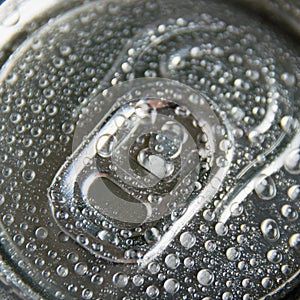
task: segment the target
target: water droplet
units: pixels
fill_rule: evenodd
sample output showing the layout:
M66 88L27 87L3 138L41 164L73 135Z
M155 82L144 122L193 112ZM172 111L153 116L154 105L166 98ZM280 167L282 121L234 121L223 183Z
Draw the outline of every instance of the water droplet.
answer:
M294 233L294 234L290 236L289 241L289 246L299 252L300 250L300 233Z
M156 286L152 285L150 286L148 286L146 290L147 297L148 295L151 298L156 298L159 294L159 290Z
M5 200L5 198L3 194L0 194L0 206L4 204Z
M273 280L269 277L264 277L261 281L261 285L264 287L262 288L269 289L273 286Z
M228 226L223 223L220 222L215 225L215 229L216 233L220 236L225 236L228 232Z
M93 295L93 291L92 291L88 289L83 289L82 293L81 294L83 299L89 300L92 299Z
M179 258L174 254L168 254L165 258L165 262L167 266L171 269L175 269L179 266L180 262Z
M284 165L286 170L290 173L295 175L300 174L300 149L294 149L286 157Z
M297 219L298 217L298 213L296 209L290 205L288 204L286 204L281 207L281 213L283 216L285 218L290 221L293 221Z
M136 275L134 275L134 277L132 279L133 284L136 286L140 286L144 283L144 279L142 275L138 274Z
M100 285L103 283L103 277L97 274L95 274L91 277L91 281L93 284Z
M286 85L287 87L291 87L295 85L296 81L296 78L294 74L291 74L286 72L281 75L282 82L283 81Z
M77 274L81 276L85 275L88 269L87 265L84 263L80 262L76 264L75 263L74 270L76 273Z
M216 242L211 240L209 240L205 242L204 245L205 249L209 252L211 252L215 251L216 247Z
M300 201L300 185L294 185L289 188L287 193L289 198L294 201Z
M173 278L169 278L171 279L167 279L164 283L164 288L167 293L174 294L179 290L180 286L179 282L175 279Z
M264 200L269 200L275 197L276 195L276 186L274 181L272 177L268 176L260 176L262 177L258 178L258 182L255 186L255 191L260 198Z
M261 224L260 229L261 227L261 232L262 232L264 237L269 241L273 242L278 240L280 236L280 232L277 223L272 219L265 219Z
M238 203L237 204L236 202L232 204L230 208L230 209L232 216L240 216L243 212L244 209L243 208L242 204Z
M9 14L2 22L3 25L7 27L10 27L15 25L19 22L20 18L20 14L18 10L15 10Z
M224 292L222 295L222 300L233 300L233 296L231 292Z
M158 229L154 227L147 229L144 234L144 237L147 243L153 243L159 240L160 236L160 233Z
M58 276L62 277L66 277L69 273L68 268L61 265L59 265L56 269L56 273L57 271Z
M158 263L154 262L153 262L148 265L148 269L151 274L157 274L160 270L160 265Z
M197 275L197 279L200 284L204 286L208 286L212 284L214 280L214 275L212 271L208 269L203 269L199 271Z
M11 214L5 214L2 218L4 224L8 226L10 226L14 221L14 216Z
M27 169L23 171L22 174L23 179L28 183L32 182L34 179L36 175L34 171L29 169Z
M272 263L277 264L281 262L282 260L282 256L281 252L275 249L274 249L267 251L267 259Z
M42 240L46 239L48 235L48 231L47 229L43 227L40 227L36 229L35 234L37 238Z
M183 247L187 249L189 249L194 246L196 242L196 238L195 238L194 234L193 234L189 232L185 232L180 235L180 242Z
M106 135L102 135L98 140L96 148L97 149L97 153L102 157L106 158L111 156L113 152L114 147L116 146L116 141L117 143L115 136L110 135L108 134L104 134Z
M194 265L194 260L190 257L186 257L184 260L184 266L188 268L192 268Z
M239 259L240 255L239 249L238 251L235 247L231 247L227 249L226 252L226 258L227 256L228 260L233 261L237 261Z
M128 275L127 275L124 273L119 272L119 273L114 274L112 281L113 281L114 285L118 287L119 288L124 288L128 283L128 279L129 279Z
M292 132L294 125L295 121L294 121L293 117L289 116L285 116L280 120L280 124L282 128L286 133L290 134Z

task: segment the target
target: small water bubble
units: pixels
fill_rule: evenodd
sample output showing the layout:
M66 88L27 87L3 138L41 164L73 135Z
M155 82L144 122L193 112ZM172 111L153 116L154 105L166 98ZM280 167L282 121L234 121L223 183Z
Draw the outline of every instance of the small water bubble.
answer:
M214 281L214 275L212 271L208 269L203 269L199 271L197 275L197 279L200 284L204 286L208 286L212 284Z
M74 253L75 252L70 252L69 254L68 252L67 259L69 260L73 263L77 263L79 259L79 258L78 254Z
M282 260L282 256L281 252L275 249L274 249L267 251L267 259L272 263L277 264L281 262Z
M300 201L300 185L294 185L290 187L287 192L289 198L294 201Z
M99 155L105 158L110 157L116 144L116 139L114 136L107 134L100 137L97 143L97 151Z
M175 279L173 278L169 278L171 279L167 279L164 283L164 288L167 293L174 294L179 290L180 286L179 282Z
M3 194L0 194L0 206L4 204L5 200L5 198Z
M13 236L13 240L16 244L16 245L20 246L24 243L25 239L23 235L21 234L17 234Z
M22 174L23 179L28 183L32 182L35 178L36 175L34 171L29 169L27 169L23 171Z
M294 249L298 252L300 252L300 233L294 233L294 234L290 236L289 241L289 246Z
M124 62L121 66L122 70L124 73L128 73L131 72L132 68L130 64L128 62Z
M154 262L153 262L149 264L148 267L148 271L152 274L157 274L160 270L160 265L158 263Z
M273 280L269 277L264 277L261 281L261 285L264 287L262 288L269 289L273 286Z
M62 277L66 277L69 273L69 272L68 268L61 265L59 265L56 269L56 274L57 272L58 276Z
M211 252L215 251L216 247L217 246L215 241L211 240L209 240L205 242L204 245L205 249L209 252Z
M286 170L291 174L295 175L300 174L300 149L294 149L289 153L285 159L285 161L284 165Z
M194 265L194 261L191 257L187 257L183 260L185 261L183 262L185 267L190 268L192 268Z
M153 243L159 240L160 236L160 233L158 229L154 227L147 229L144 234L144 237L147 243Z
M93 291L90 290L86 288L85 290L84 288L81 294L83 299L89 300L92 299L93 295Z
M284 275L290 275L292 271L292 269L289 265L285 264L283 266L282 264L281 271Z
M119 272L119 273L114 274L112 280L113 284L119 288L124 288L128 283L129 278L127 274Z
M190 54L192 58L199 58L203 55L203 51L200 51L202 50L198 47L194 47L190 49Z
M234 202L231 206L230 209L232 216L240 216L243 212L244 209L242 204Z
M8 226L10 226L14 221L14 216L11 214L5 214L2 218L4 224Z
M233 294L230 292L224 292L222 295L222 300L233 300Z
M74 124L68 122L64 122L62 125L62 131L66 134L71 134L73 132L75 128Z
M245 114L244 110L242 108L238 107L237 108L236 106L231 109L231 114L234 119L234 120L239 121L240 121L244 118Z
M187 249L189 249L194 246L196 242L196 238L195 238L194 234L193 234L189 232L185 232L180 235L180 242L183 247Z
M5 27L9 27L14 26L19 22L20 18L20 12L17 10L15 10L9 14L2 22L2 23Z
M227 256L228 260L233 261L237 261L240 257L240 251L234 247L231 247L226 250L226 258Z
M210 221L214 220L215 216L215 213L208 209L203 211L203 216L205 220Z
M288 87L292 87L294 86L296 82L296 78L294 74L288 73L286 72L281 75L281 79L285 84Z
M262 175L258 180L258 182L255 186L255 191L258 196L262 199L265 200L269 200L275 197L276 195L276 186L274 181L272 177L268 176L264 176Z
M228 226L221 222L220 222L216 224L215 227L215 232L220 236L225 236L228 232Z
M283 217L290 221L293 221L297 219L298 217L298 213L296 209L292 206L288 204L286 204L281 207L281 213Z
M147 287L146 292L147 296L151 298L155 298L158 297L159 293L159 289L155 286L153 285L151 285Z
M268 219L265 219L261 224L260 228L263 235L267 240L272 242L277 241L280 237L280 232L278 226L278 224L272 219Z
M76 263L74 267L74 271L77 272L75 273L81 276L85 275L88 269L88 267L85 263L81 262L77 263Z
M171 269L175 269L179 266L180 262L180 259L174 254L168 254L165 258L165 262L167 266Z
M48 230L44 227L41 227L37 228L35 232L35 236L39 239L43 240L47 238L48 234Z
M295 124L295 122L293 118L294 117L289 116L285 116L281 118L280 123L281 127L286 133L290 134L292 131Z
M220 47L215 47L214 49L213 47L212 54L217 57L222 57L224 54L224 50Z
M134 275L132 279L133 284L138 287L142 285L144 283L144 279L142 275L138 274L136 275Z

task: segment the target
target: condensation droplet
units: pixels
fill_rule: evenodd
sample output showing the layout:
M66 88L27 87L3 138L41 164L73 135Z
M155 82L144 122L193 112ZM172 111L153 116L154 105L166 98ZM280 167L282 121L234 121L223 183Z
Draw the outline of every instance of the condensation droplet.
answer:
M294 233L294 234L290 236L289 241L289 246L294 249L298 252L300 251L300 233Z
M43 240L47 238L48 234L48 230L44 227L41 227L37 228L35 232L35 236L39 239Z
M255 185L255 191L260 198L264 200L269 200L275 197L276 195L276 186L274 181L272 177L262 177L258 179L258 184Z
M193 234L189 232L185 232L180 235L180 242L183 247L187 249L189 249L194 246L196 242L196 238L195 238L194 234Z
M277 264L281 262L282 260L282 256L281 252L275 249L274 249L267 251L267 259L272 263Z
M261 227L261 231L266 240L273 242L278 240L280 236L280 232L278 226L278 224L272 219L265 219L261 224L260 229Z
M117 286L119 288L123 288L128 284L128 280L129 278L127 274L119 272L119 273L114 274L113 278L112 279L113 282L115 286Z
M289 188L287 193L289 198L294 201L300 201L300 185L294 185Z
M286 170L291 174L296 175L300 174L300 149L294 149L289 153L285 159L285 161L284 165Z
M180 286L179 282L175 279L173 278L169 278L171 279L167 279L164 283L164 288L167 293L174 294L179 290Z
M204 286L208 286L212 284L214 280L214 275L212 271L208 269L203 269L199 271L197 275L197 279L200 284Z

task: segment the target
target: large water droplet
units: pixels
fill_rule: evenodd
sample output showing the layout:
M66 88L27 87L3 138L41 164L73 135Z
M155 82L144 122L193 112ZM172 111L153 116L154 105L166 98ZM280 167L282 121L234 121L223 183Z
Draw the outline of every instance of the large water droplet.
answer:
M300 185L294 185L289 188L287 193L290 199L294 201L300 201Z
M294 149L288 154L285 160L285 164L284 165L287 171L290 173L295 175L300 174L300 149Z
M258 183L255 186L255 191L260 198L264 200L269 200L275 197L276 195L276 186L274 181L272 177L269 177L263 176L258 179Z
M125 274L120 272L115 274L114 273L112 280L113 284L119 288L124 288L128 283L128 275Z
M214 275L212 271L208 269L203 269L199 271L197 275L197 279L200 284L204 286L208 286L212 284L214 280Z
M261 224L260 229L261 227L261 231L266 240L273 242L278 240L280 236L280 232L278 226L278 224L272 219L265 219Z
M300 252L300 233L294 233L294 234L290 236L289 241L289 243L290 247L294 249L298 252Z
M196 242L196 238L195 238L194 234L193 234L189 232L185 232L180 235L180 242L183 247L187 249L188 249L194 246Z
M164 284L164 288L167 293L174 294L179 290L180 286L179 282L175 279L173 278L169 278L171 279L167 279Z

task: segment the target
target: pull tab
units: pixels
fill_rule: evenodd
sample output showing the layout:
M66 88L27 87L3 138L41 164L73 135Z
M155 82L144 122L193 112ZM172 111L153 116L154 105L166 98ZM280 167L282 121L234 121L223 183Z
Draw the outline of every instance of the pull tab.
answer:
M143 79L124 84L106 91L92 103L96 106L99 101L110 101L110 108L95 125L91 131L57 173L49 189L49 197L57 222L65 232L78 242L85 240L81 245L93 253L107 259L119 262L135 262L145 256L147 252L160 238L164 238L165 228L174 226L172 214L179 210L186 210L200 194L206 192L202 187L211 187L208 196L194 209L191 218L206 201L210 201L226 173L226 165L215 164L216 157L230 160L230 151L223 151L217 146L227 135L228 130L206 101L203 95L196 94L191 88L170 80L147 80ZM115 103L111 106L111 99L115 99ZM86 239L79 239L83 234Z

